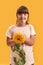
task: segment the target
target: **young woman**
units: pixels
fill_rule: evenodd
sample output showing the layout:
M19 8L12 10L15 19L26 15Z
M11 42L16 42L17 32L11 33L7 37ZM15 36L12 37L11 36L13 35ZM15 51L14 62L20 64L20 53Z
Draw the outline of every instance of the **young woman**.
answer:
M7 45L11 47L12 50L12 46L13 47L15 43L12 38L12 34L17 33L15 32L20 32L24 34L26 37L26 39L23 45L23 48L25 52L26 56L26 61L25 65L34 65L34 59L32 49L33 44L34 46L35 36L36 35L33 25L29 24L31 23L28 24L29 14L29 12L27 8L28 7L22 6L20 7L19 7L16 14L17 18L16 25L13 25L9 27L6 33L7 38L6 42L7 40ZM13 58L15 54L16 53L11 50L10 59L10 63L11 65L15 65L13 59Z

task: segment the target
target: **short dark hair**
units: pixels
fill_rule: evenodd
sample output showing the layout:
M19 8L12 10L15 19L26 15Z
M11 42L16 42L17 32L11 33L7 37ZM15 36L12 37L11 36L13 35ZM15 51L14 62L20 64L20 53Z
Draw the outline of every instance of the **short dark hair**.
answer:
M25 6L20 6L17 11L16 14L16 15L24 13L24 14L28 14L28 19L29 17L29 12L27 7ZM28 24L28 22L25 23Z
M22 7L19 7L16 14L20 14L25 13L29 14L28 8L24 6L20 6Z

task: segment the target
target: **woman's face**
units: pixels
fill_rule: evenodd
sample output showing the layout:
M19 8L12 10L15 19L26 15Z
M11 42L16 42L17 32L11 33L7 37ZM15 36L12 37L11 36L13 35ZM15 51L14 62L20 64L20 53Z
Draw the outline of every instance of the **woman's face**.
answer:
M18 24L22 25L26 24L26 22L28 19L28 14L27 14L21 13L23 14L17 14L17 20Z

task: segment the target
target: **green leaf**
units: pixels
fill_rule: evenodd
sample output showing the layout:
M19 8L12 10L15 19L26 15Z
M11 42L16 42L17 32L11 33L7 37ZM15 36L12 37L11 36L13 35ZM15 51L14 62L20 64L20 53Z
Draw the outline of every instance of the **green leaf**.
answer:
M19 51L19 56L23 59L21 60L24 64L25 62L25 53L23 49Z
M14 59L15 65L19 65L19 64L16 57L14 57Z
M17 57L14 57L14 62L15 62L15 65L24 65L26 61L25 61L25 53L24 50L22 48L20 49L20 44L15 44L12 50L12 51L17 51L19 56L20 57L18 60ZM20 59L20 58L22 58Z
M12 49L13 53L15 51L19 51L20 47L20 45L19 44L15 44L13 48Z
M24 63L20 61L18 61L19 65L24 65Z

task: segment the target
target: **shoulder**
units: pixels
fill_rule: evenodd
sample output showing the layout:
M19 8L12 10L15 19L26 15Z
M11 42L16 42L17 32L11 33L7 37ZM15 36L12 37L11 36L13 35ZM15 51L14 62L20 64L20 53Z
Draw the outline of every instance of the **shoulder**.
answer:
M33 27L33 25L31 24L28 25L31 27Z
M15 25L12 25L7 28L11 30L16 27L15 26Z
M36 35L36 32L34 26L31 24L29 24L30 30L30 34L32 35Z
M31 28L35 27L31 24L28 24L27 27Z

